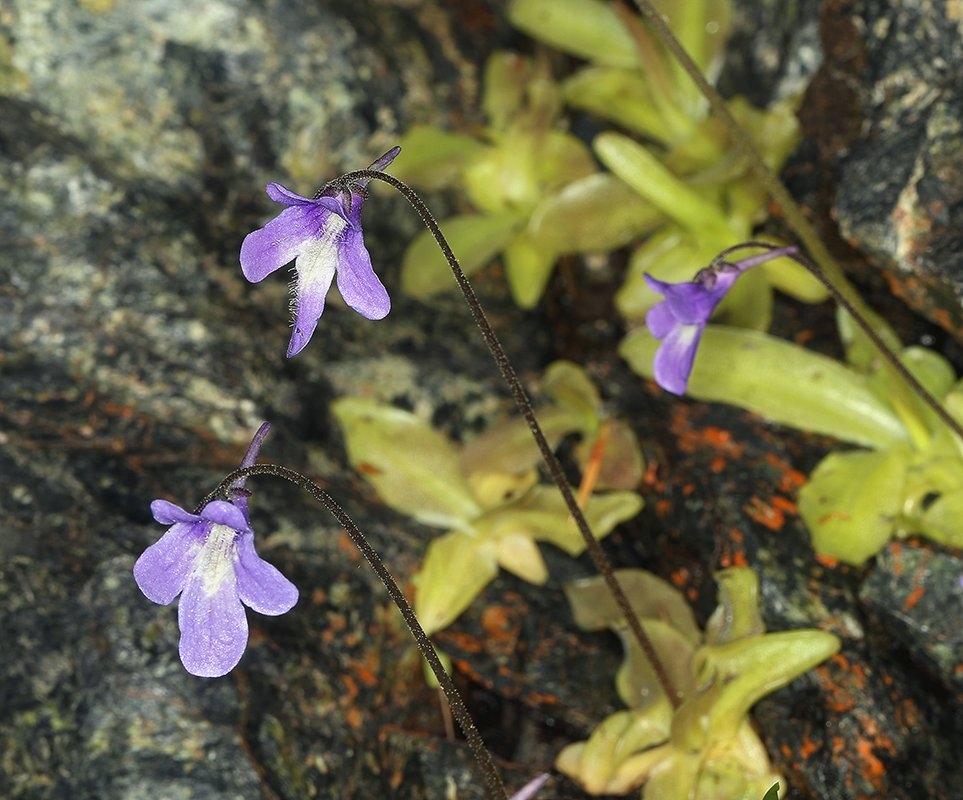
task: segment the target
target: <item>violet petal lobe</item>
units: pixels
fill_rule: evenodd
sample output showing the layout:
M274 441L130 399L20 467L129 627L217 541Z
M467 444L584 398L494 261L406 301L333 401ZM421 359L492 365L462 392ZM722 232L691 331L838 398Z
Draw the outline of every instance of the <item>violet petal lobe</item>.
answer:
M669 392L680 396L685 394L688 381L693 365L698 345L705 325L679 325L675 326L664 339L656 353L653 364L654 377L659 386Z
M315 202L310 198L307 198L289 190L281 184L271 182L266 185L265 190L269 197L274 201L287 206L302 205L311 205Z
M314 207L298 205L287 208L263 227L247 235L242 243L240 254L240 263L244 277L251 282L259 282L272 273L298 256L307 242L317 235L319 226L318 216L319 212ZM321 213L328 214L322 208Z
M253 535L243 534L237 539L237 553L238 559L235 567L238 594L242 602L256 612L272 616L283 614L289 610L296 604L299 594L297 587L272 565L260 558L255 551Z
M242 531L250 532L249 522L243 512L235 504L222 500L214 500L204 505L200 515L203 519L231 529L236 532Z
M510 797L509 800L531 800L537 793L547 782L549 778L549 774L543 774L530 781L517 792Z
M401 153L401 146L394 146L373 162L367 169L373 170L382 171Z
M325 307L325 299L338 267L338 238L348 223L332 216L328 226L321 237L310 241L298 257L296 267L294 327L286 356L292 357L301 351L309 342Z
M146 597L153 602L163 605L169 604L183 589L199 552L208 526L202 520L191 523L178 522L172 525L160 539L144 551L134 565L133 572L136 583Z
M652 335L657 339L663 339L678 323L669 306L665 301L661 301L654 306L647 312L645 320L647 326Z
M198 677L219 677L225 675L238 664L246 648L248 637L248 626L246 616L233 579L222 581L215 591L209 593L203 577L195 573L188 581L179 603L178 616L181 633L179 651L182 663L188 672Z
M184 523L192 523L200 521L200 517L183 509L167 500L157 499L152 502L150 507L154 518L158 523L169 525L181 522Z
M374 272L369 253L364 245L362 229L352 226L345 231L339 246L339 265L337 273L338 290L346 304L368 319L377 320L384 318L390 311L391 303L387 290Z
M693 324L706 323L724 296L727 288L720 290L716 289L708 290L699 283L667 284L664 291L665 301L678 321L683 324Z

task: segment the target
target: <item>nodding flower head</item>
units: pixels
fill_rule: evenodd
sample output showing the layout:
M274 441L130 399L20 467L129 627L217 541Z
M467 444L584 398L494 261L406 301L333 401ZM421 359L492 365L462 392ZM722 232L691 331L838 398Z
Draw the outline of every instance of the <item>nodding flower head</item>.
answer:
M697 273L693 281L674 284L661 281L647 274L645 280L651 289L663 295L665 299L654 306L647 312L646 323L653 336L663 341L656 353L654 363L654 377L659 386L671 393L681 396L685 393L700 339L711 315L740 275L749 268L783 255L789 255L798 252L796 247L772 248L764 253L733 262L717 261Z
M237 665L247 645L248 627L244 605L262 614L279 615L291 609L298 599L298 589L276 569L257 555L247 507L247 495L243 491L243 479L231 486L232 500L212 500L195 514L161 498L152 502L151 509L155 520L170 527L159 541L147 548L134 565L133 573L138 586L149 600L166 606L180 594L178 617L181 634L179 652L184 668L195 676L216 677L224 675ZM258 431L241 466L253 465L269 426L266 422Z
M375 274L363 238L360 216L369 178L348 181L336 180L326 185L312 198L303 197L276 183L267 184L266 190L271 199L287 207L280 214L261 228L247 235L241 245L240 262L245 279L257 283L293 259L296 277L292 283L294 316L293 331L287 352L288 358L296 355L308 344L324 309L326 295L336 274L339 292L346 303L368 319L383 319L390 311L390 299L384 286ZM401 148L395 147L376 160L368 169L383 170L398 154Z

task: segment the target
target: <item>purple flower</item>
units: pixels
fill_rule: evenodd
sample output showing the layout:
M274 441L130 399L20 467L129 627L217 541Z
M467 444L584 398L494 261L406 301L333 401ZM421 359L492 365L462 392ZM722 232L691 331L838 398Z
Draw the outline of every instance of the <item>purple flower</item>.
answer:
M241 491L244 481L239 479L232 487L233 501L215 500L206 504L197 515L165 500L154 500L150 506L155 520L170 527L160 540L146 550L135 563L133 573L138 586L149 600L167 606L181 593L178 616L181 635L179 649L181 661L188 672L199 677L220 677L236 666L245 650L248 638L248 626L243 604L260 613L274 616L287 612L298 600L298 589L276 569L257 555L247 507L247 497ZM254 463L269 426L266 422L257 432L241 466L246 467Z
M709 319L718 305L740 275L747 269L780 256L798 252L794 246L776 249L735 262L722 261L700 271L693 281L675 284L664 282L645 274L645 280L652 290L664 295L665 299L654 306L647 312L646 323L653 336L663 341L656 353L654 361L654 376L657 384L670 393L684 395L700 339Z
M288 358L296 355L308 344L324 309L325 297L336 274L340 294L348 305L369 319L382 319L390 311L390 300L384 286L375 274L364 243L360 217L368 178L347 183L334 181L321 190L316 197L309 199L296 194L277 183L268 183L266 190L271 199L288 207L263 227L247 235L241 245L240 262L245 279L257 283L293 259L296 276L292 286L294 294L294 328L287 352ZM383 170L398 154L401 148L395 147L376 160L368 169Z
M517 792L511 796L510 800L531 800L548 780L549 774L542 774L529 782Z

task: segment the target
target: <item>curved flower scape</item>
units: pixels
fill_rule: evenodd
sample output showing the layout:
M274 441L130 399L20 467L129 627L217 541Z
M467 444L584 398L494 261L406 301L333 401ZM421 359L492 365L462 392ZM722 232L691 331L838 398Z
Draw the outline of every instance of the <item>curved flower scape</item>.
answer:
M260 613L273 616L285 613L298 601L298 589L274 567L256 555L245 494L238 494L233 501L215 500L207 503L197 515L159 498L151 503L154 519L170 527L160 540L146 550L135 563L133 573L138 586L149 600L165 606L181 595L177 617L181 633L179 648L181 661L188 672L198 677L221 677L237 665L247 645L248 627L244 605ZM241 466L252 465L268 428L265 422L255 437ZM243 480L231 487L236 491L242 488Z
M654 356L654 377L659 386L671 393L681 396L685 393L700 339L711 315L740 275L747 269L781 256L796 253L797 247L778 248L734 262L721 261L701 270L691 282L669 283L645 274L645 281L652 290L664 295L665 299L651 308L646 315L646 325L654 337L664 341Z
M360 216L368 180L362 179L345 184L338 181L331 182L313 198L305 198L276 183L269 183L265 189L272 200L287 206L277 217L245 237L240 252L240 264L245 278L254 284L294 259L296 276L292 286L294 297L294 328L287 352L287 358L296 355L308 344L324 309L326 295L335 276L341 296L348 305L369 319L383 319L390 311L390 299L384 286L375 274L364 242ZM400 148L396 146L377 159L368 169L383 170L399 154Z

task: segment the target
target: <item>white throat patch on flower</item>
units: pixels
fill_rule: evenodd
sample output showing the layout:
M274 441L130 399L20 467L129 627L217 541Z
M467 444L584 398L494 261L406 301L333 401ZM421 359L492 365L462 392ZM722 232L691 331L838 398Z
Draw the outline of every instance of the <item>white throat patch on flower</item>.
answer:
M228 526L215 523L197 555L193 572L200 577L203 592L210 597L220 590L226 580L235 580L234 563L235 539L239 532Z
M296 318L300 298L307 296L325 297L333 280L339 260L339 247L341 238L349 223L337 214L331 213L326 219L319 236L308 241L299 254L295 262L296 276L293 285L292 310Z

